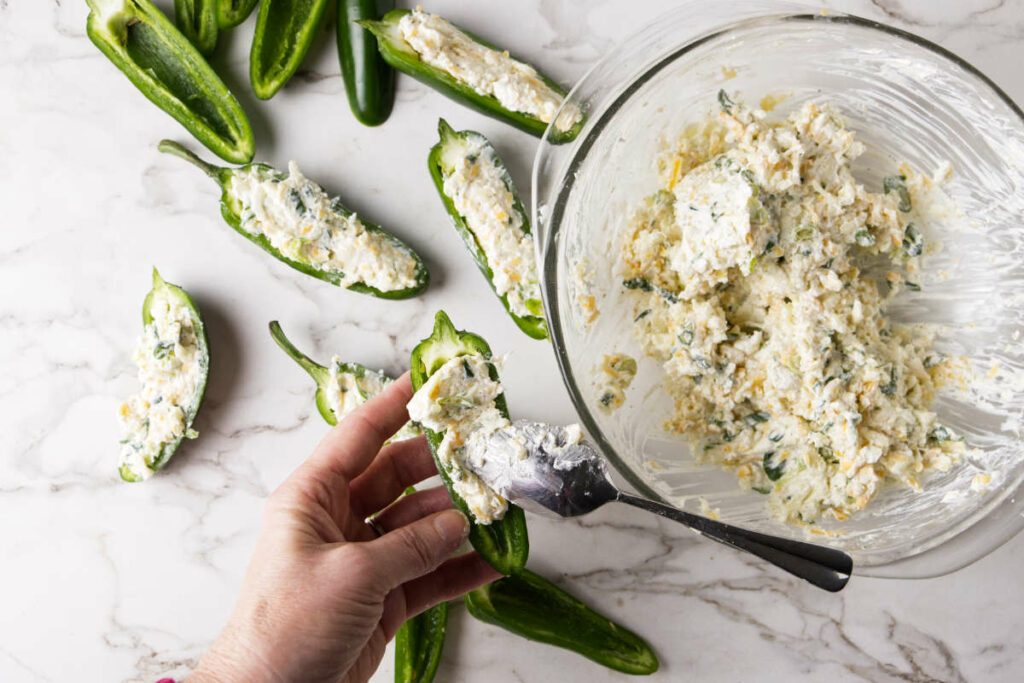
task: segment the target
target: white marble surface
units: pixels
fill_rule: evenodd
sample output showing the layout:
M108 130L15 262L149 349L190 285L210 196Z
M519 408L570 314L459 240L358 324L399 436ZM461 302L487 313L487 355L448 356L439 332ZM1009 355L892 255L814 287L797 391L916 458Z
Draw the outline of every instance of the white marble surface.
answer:
M286 269L237 237L218 218L216 189L205 176L154 149L160 137L189 138L172 120L145 101L84 36L85 4L79 0L0 0L0 284L0 681L144 681L185 674L220 628L233 602L257 530L264 498L306 455L326 429L313 408L311 381L271 343L265 324L275 318L314 357L342 356L398 372L439 306L510 354L504 378L514 413L553 420L573 419L549 346L521 336L489 295L444 214L424 167L438 114L489 135L506 156L521 187L527 187L532 138L462 108L404 77L393 117L379 130L360 127L347 111L330 31L326 30L301 74L270 103L256 103L247 86L247 48L253 20L225 36L214 63L243 101L255 127L259 158L281 165L291 158L356 209L403 236L426 256L435 278L428 296L408 302L382 302L339 290ZM855 578L843 594L827 595L672 525L627 509L610 509L571 523L531 521L532 565L650 639L664 663L655 680L1015 681L1024 672L1024 538L1018 538L975 565L944 578L907 582ZM195 295L208 321L215 358L198 441L185 446L166 471L144 485L124 485L115 478L117 404L136 387L130 355L151 265ZM674 3L669 0L640 2L535 0L513 3L434 1L430 7L499 41L570 83L609 46ZM971 60L1020 102L1024 100L1024 0L854 0L825 3L916 31ZM456 607L438 681L606 681L620 677L567 652L526 642L475 621ZM388 661L374 680L391 680Z

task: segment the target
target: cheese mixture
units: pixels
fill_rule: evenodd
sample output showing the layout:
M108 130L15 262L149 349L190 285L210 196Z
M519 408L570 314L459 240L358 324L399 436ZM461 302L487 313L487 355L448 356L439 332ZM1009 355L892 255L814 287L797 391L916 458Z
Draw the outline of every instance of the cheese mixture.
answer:
M329 367L330 379L325 388L329 405L339 423L349 414L361 405L381 392L392 380L383 373L366 369L355 372L349 371L338 356L334 356ZM405 424L397 433L390 438L389 442L413 438L422 432L411 422Z
M473 234L493 274L492 282L498 296L507 296L510 311L517 316L542 316L543 311L532 236L523 231L524 221L501 167L497 165L493 149L484 139L471 135L457 143L447 144L443 152L442 167L445 171L443 189Z
M156 472L154 466L165 446L183 437L194 438L197 434L188 423L188 413L197 399L197 390L202 381L205 365L188 308L172 301L164 294L156 292L151 310L154 320L146 326L134 352L133 359L138 367L138 377L143 389L120 406L119 418L122 434L120 464L139 479L147 479Z
M331 199L321 187L305 178L294 162L289 162L288 178L280 179L268 175L266 171L258 167L233 174L228 190L241 204L241 225L248 233L266 236L272 246L289 258L324 271L339 272L342 276L340 284L343 288L359 282L386 292L410 288L416 284L417 261L385 235L368 231L355 214L345 215L338 210L337 199Z
M495 97L505 109L530 115L546 123L550 123L562 105L563 96L548 85L532 67L510 57L507 51L499 51L484 46L441 17L417 9L402 17L398 26L401 36L426 64L443 71L482 95ZM555 127L561 131L570 130L581 118L581 114L576 107L566 107L558 119Z
M664 188L643 202L626 228L622 257L626 286L634 301L635 332L646 353L664 363L664 384L676 403L667 429L687 436L698 462L717 464L736 471L742 487L766 494L770 508L781 520L809 523L822 516L843 520L869 503L886 481L920 490L922 473L947 470L963 449L962 441L928 409L937 385L952 373L951 364L932 350L932 334L923 326L900 326L885 318L885 300L902 289L920 289L917 278L923 242L905 175L888 177L878 193L858 185L849 166L864 148L830 108L809 102L783 122L768 123L765 113L735 103L720 93L721 112L715 119L690 128L680 143L658 160Z
M507 501L487 486L465 463L472 452L481 453L481 449L472 448L471 443L485 438L510 424L495 404L495 399L503 393L501 384L490 379L489 372L490 364L481 354L459 356L448 361L429 378L414 395L407 406L411 420L444 436L437 450L437 456L449 477L456 493L465 501L477 523L488 524L503 517L507 509Z
M625 391L632 382L637 372L637 364L635 359L622 353L604 354L603 362L600 367L601 371L600 379L601 383L601 388L599 392L599 409L607 413L611 413L625 402Z

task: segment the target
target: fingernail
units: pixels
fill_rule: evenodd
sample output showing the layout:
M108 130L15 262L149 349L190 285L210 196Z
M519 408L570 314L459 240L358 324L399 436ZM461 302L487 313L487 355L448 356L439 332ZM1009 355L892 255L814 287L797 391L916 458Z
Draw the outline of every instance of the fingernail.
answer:
M442 539L446 541L457 539L461 543L468 535L470 528L469 522L467 518L461 511L455 510L448 510L436 515L434 523L435 527Z

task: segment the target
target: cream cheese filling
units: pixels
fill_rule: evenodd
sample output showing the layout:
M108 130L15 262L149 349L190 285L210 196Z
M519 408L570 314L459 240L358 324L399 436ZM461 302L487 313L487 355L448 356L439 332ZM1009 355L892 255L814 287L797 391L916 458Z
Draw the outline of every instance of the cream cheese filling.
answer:
M248 232L265 236L273 247L289 258L321 270L342 273L340 285L346 287L361 282L384 292L410 288L416 284L417 261L406 251L402 249L386 236L367 229L355 214L344 216L336 210L335 203L320 187L303 176L295 162L290 162L288 177L279 180L254 167L247 172L233 174L229 189L241 204L241 226Z
M146 326L135 348L133 359L138 368L138 379L143 388L121 405L118 416L122 434L120 463L140 479L147 479L155 473L154 465L165 445L183 436L192 438L197 434L187 427L187 414L194 402L203 371L198 343L189 309L173 301L162 292L157 292L151 306L152 322Z
M534 68L510 57L508 53L489 48L477 42L443 18L423 11L417 8L401 18L398 27L403 38L425 63L445 72L482 95L493 96L506 109L531 115L546 123L551 123L562 105L563 97L543 80ZM571 128L582 118L578 108L569 106L558 116L556 128L562 132Z
M329 367L329 380L325 386L328 403L338 423L360 406L380 393L392 380L383 373L367 369L360 376L343 368L344 364L338 356L334 356ZM388 440L390 442L414 438L422 432L410 421Z
M451 144L446 147L442 167L451 170L444 173L443 189L475 237L493 274L492 282L498 296L507 296L510 311L519 316L537 316L543 314L533 239L530 234L523 232L523 217L517 209L515 197L506 184L504 174L494 158L494 151L483 141L471 136L460 144Z
M448 361L428 378L407 404L410 419L431 430L444 435L437 451L437 456L449 477L454 490L464 500L477 523L488 524L503 517L507 509L507 501L487 486L467 465L467 460L475 450L469 447L470 442L482 439L508 426L509 422L495 405L495 399L502 394L502 385L489 378L490 364L481 354L459 356Z

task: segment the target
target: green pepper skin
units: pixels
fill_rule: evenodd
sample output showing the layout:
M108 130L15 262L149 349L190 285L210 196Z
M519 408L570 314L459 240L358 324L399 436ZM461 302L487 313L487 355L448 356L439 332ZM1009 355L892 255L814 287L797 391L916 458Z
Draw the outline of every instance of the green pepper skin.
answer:
M203 55L208 56L213 52L216 46L219 29L217 15L217 0L175 0L174 7L176 24L179 29Z
M521 508L510 503L504 517L487 525L477 524L464 500L454 491L450 476L436 455L444 434L424 429L431 452L434 457L440 476L456 507L466 515L471 525L469 540L476 551L499 572L506 575L525 566L528 557L529 547L525 516ZM481 354L488 360L491 356L490 347L484 339L473 333L456 330L445 312L440 310L436 315L432 334L413 348L410 361L410 369L413 391L418 390L432 374L451 358L463 355ZM495 401L497 407L507 418L508 414L505 398L502 394ZM490 375L495 382L499 379L495 367L490 365Z
M396 69L420 81L445 95L486 115L496 118L540 138L548 128L548 124L535 116L507 109L493 96L480 94L471 87L459 81L446 72L426 64L401 36L398 25L403 16L412 12L407 9L397 9L389 12L379 21L364 20L359 22L376 36L379 50L386 62ZM570 141L576 137L585 123L585 117L581 116L580 120L565 132L552 130L549 140L556 144ZM539 77L550 87L564 98L567 92L554 81L538 71ZM497 50L501 49L482 40L464 29L457 27L478 43Z
M497 295L493 279L493 272L489 265L487 258L464 216L459 213L452 200L444 191L444 181L445 169L443 165L444 150L447 146L472 137L478 138L491 152L496 163L502 174L504 183L515 199L514 208L521 216L523 232L530 235L530 225L528 217L517 193L510 175L491 144L483 135L471 130L456 132L444 119L440 119L438 125L440 140L431 150L428 159L428 167L436 188L456 230L476 262L479 269ZM543 316L519 316L511 311L507 295L499 295L500 301L517 326L530 337L536 339L546 339L548 335L546 321Z
M175 119L212 152L232 163L247 163L253 158L255 144L251 127L239 103L196 48L149 0L86 0L91 10L87 20L87 33L90 39L131 81L147 98Z
M259 0L216 0L217 8L217 18L218 24L221 29L231 28L243 22L249 15L255 7Z
M198 356L201 372L201 377L192 401L185 415L185 433L191 428L202 402L208 380L210 359L209 345L204 321L198 308L190 296L181 287L164 281L154 266L152 276L152 288L145 297L142 308L142 319L144 327L150 325L153 320L152 310L157 294L165 294L171 299L183 305L189 312L199 350ZM183 435L163 446L159 455L153 463L152 469L160 470L167 464L185 437ZM120 477L127 482L141 481L123 464L119 469Z
M395 683L429 683L433 680L440 661L445 639L449 609L448 602L443 602L406 621L397 632L395 638Z
M394 683L431 683L436 673L445 641L449 609L448 602L441 602L404 622L395 635ZM417 490L413 487L408 487L403 495L410 495Z
M511 575L468 593L465 600L469 612L479 620L496 625L525 638L571 650L607 667L627 674L648 675L658 670L659 662L655 653L642 638L598 613L554 584L526 569L520 569Z
M329 0L261 0L250 56L250 81L255 94L259 99L269 99L294 75L312 44Z
M358 121L368 126L378 126L388 119L393 107L395 84L394 70L380 56L373 33L354 22L361 20L374 20L394 7L394 0L338 0L337 42L340 65L350 109Z
M265 235L249 233L242 227L240 208L228 191L229 181L235 172L247 172L254 167L268 177L286 178L287 174L280 173L270 166L262 163L249 164L236 169L215 166L204 161L178 143L164 139L158 146L159 150L186 160L199 168L216 181L222 187L221 212L224 220L237 232L283 263L301 272L340 287L341 277L337 272L325 271L289 258L274 247ZM368 232L374 232L384 236L396 246L416 260L417 264L415 274L416 284L406 289L386 291L358 282L349 285L346 289L384 299L404 299L414 297L425 291L429 283L429 274L420 256L405 243L376 225L360 217L360 221ZM345 217L350 216L352 212L335 202L333 209Z

